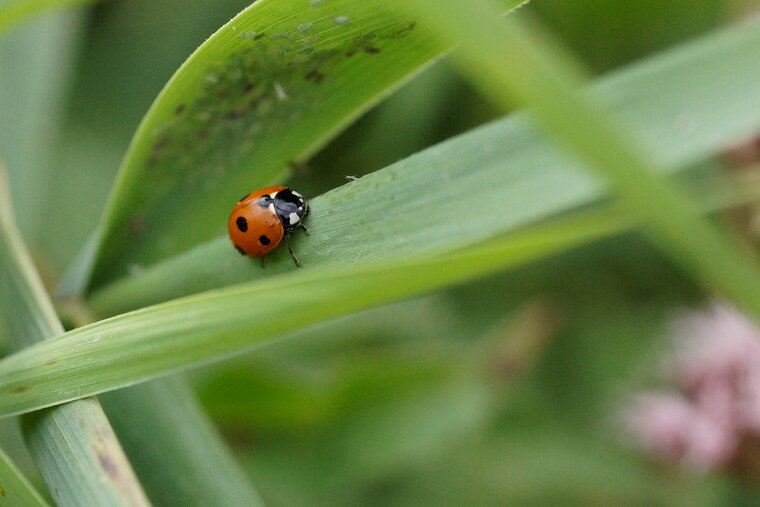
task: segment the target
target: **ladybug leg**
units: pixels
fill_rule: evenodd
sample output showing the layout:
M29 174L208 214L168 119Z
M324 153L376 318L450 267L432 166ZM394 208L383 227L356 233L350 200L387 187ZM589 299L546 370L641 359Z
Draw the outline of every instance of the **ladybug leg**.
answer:
M285 240L289 251L291 256L297 267L301 267L301 264L299 260L293 251L291 245L290 246L288 235L285 235Z
M309 231L303 223L300 223L299 226L303 229L305 234L308 236L310 235Z
M262 256L260 262L262 270L265 266L265 264L266 256Z

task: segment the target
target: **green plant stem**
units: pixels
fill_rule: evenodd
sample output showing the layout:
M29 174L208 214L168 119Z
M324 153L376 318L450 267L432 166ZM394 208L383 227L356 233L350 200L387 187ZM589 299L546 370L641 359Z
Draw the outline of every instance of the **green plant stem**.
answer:
M148 505L147 500L96 398L88 398L30 415L22 420L29 449L55 501L60 505ZM5 174L0 169L0 271L3 281L0 285L0 324L5 326L12 348L19 350L49 338L63 334L63 329L46 294L13 221Z
M264 504L248 478L206 414L202 410L184 376L178 374L164 379L157 379L144 384L103 394L99 398L143 486L156 506L205 505L236 507L242 505L253 507Z

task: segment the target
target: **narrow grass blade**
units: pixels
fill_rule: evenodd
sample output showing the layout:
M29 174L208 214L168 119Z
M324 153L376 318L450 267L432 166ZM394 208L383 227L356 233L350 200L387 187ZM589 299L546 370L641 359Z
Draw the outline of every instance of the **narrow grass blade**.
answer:
M621 229L624 225L614 216L582 218L526 232L440 257L323 268L271 277L265 280L201 294L129 313L71 331L60 337L23 350L0 361L0 415L15 414L133 384L195 364L200 364L241 352L283 333L363 309L427 292L535 260Z
M251 506L262 505L261 499L204 412L200 408L186 381L180 376L175 376L104 394L99 398L147 493L155 505L172 506L176 505Z
M0 449L0 507L39 507L48 505L29 482L16 468L4 452Z
M73 396L121 387L169 371L241 351L274 336L329 318L440 287L494 271L520 265L578 245L630 229L635 224L612 211L599 211L518 232L508 237L432 259L419 258L398 262L355 265L347 268L326 267L307 272L297 272L170 302L103 321L68 333L59 339L0 361L0 414L29 410ZM760 193L756 180L735 192L723 183L716 196L704 196L705 210L754 202Z
M97 400L89 398L34 414L24 420L24 427L30 451L55 501L61 505L147 505L147 501ZM0 273L3 281L0 285L0 324L4 327L16 349L30 346L34 343L62 333L63 329L46 295L13 222L4 174L0 170Z
M588 174L582 163L543 140L519 114L448 141L311 200L312 213L307 222L313 233L309 238L294 236L294 245L305 267L450 251L598 201L608 195L604 185ZM610 106L665 167L676 167L699 161L760 130L760 93L755 76L760 74L760 26L738 25L645 61L600 80L590 90L591 97ZM97 290L88 299L97 314L104 316L293 268L287 252L274 252L263 271L258 262L239 257L225 236ZM484 214L474 206L456 206L462 195L472 195L491 206L492 212ZM408 217L425 216L424 227Z
M228 213L229 203L235 203L243 193L283 178L290 165L310 156L339 130L446 49L417 28L414 19L397 17L381 0L336 0L322 1L260 0L241 12L195 51L167 84L143 120L132 141L98 233L92 285L96 286L127 273L130 264L150 264L215 236ZM514 0L504 3L513 6L522 2Z
M498 6L488 0L473 0L466 2L435 2L428 0L398 0L396 7L420 16L434 24L431 33L448 43L459 43L458 60L473 82L496 103L509 107L516 103L529 107L538 123L561 144L588 162L590 168L610 182L631 215L639 217L647 226L656 241L709 289L716 289L743 308L760 317L760 271L754 259L749 259L733 245L729 237L700 218L695 203L676 187L661 177L662 167L646 150L641 149L639 139L621 126L620 122L595 101L577 91L583 80L581 71L572 65L573 59L556 48L551 48L535 27L530 31L515 19L500 20Z

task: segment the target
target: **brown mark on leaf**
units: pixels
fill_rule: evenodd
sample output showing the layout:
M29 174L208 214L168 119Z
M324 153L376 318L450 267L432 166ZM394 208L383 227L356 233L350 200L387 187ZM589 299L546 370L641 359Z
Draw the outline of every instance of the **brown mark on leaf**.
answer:
M244 116L245 112L246 111L240 110L232 110L225 115L224 118L228 120L235 120L240 118Z
M118 468L109 455L99 454L98 456L100 464L102 468L106 473L110 477L115 480L119 478L119 472Z
M305 79L312 82L317 83L321 83L324 79L324 74L315 69L314 69L305 75Z
M160 150L164 148L169 145L170 141L170 139L166 136L165 136L157 142L154 146L154 150Z
M416 21L411 21L404 26L381 34L380 38L385 40L400 39L406 37L408 33L415 29L417 25Z
M129 233L133 235L142 235L145 231L145 225L143 220L139 217L135 216L130 221L128 225Z
M26 392L30 390L32 388L29 386L18 386L13 388L8 391L7 392L12 395L25 393Z

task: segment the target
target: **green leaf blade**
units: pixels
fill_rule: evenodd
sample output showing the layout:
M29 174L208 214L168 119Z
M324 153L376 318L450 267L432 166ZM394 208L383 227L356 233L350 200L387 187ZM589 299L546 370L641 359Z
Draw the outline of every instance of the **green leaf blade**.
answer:
M218 234L231 207L243 193L281 179L289 166L308 157L339 130L445 50L417 28L415 22L390 13L380 1L355 2L347 0L324 2L262 0L249 7L219 30L194 53L169 82L144 119L130 147L99 232L100 243L92 277L92 287L126 274L129 265L143 266L182 251Z
M61 337L24 350L0 361L0 415L14 414L136 383L195 364L199 364L240 352L277 335L362 309L422 293L537 259L590 240L621 230L622 226L616 216L590 220L583 218L520 234L446 256L382 263L368 263L346 267L333 267L297 272L181 299L112 318L67 333Z

